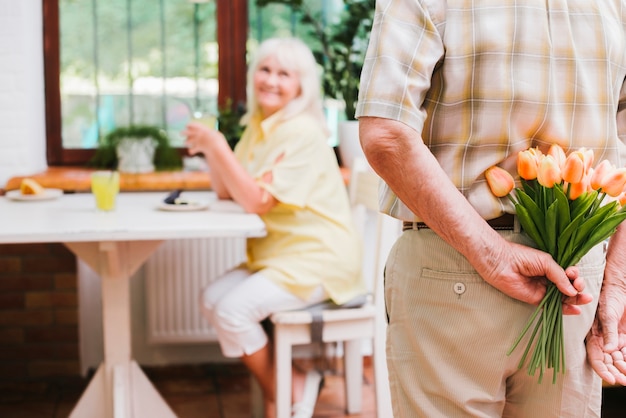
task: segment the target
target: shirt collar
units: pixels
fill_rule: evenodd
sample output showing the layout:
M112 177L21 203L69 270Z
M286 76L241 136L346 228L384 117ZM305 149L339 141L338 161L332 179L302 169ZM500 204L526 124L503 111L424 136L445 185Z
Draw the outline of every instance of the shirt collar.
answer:
M276 112L268 118L261 120L260 116L258 119L258 123L262 132L264 137L270 134L283 119L284 111L281 110Z

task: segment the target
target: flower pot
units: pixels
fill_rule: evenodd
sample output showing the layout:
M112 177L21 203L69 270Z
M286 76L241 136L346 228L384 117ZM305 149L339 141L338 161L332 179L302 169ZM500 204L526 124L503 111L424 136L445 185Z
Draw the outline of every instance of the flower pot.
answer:
M129 173L147 173L155 171L154 161L154 157L157 144L157 141L150 137L143 138L125 138L120 141L116 148L118 160L118 171Z

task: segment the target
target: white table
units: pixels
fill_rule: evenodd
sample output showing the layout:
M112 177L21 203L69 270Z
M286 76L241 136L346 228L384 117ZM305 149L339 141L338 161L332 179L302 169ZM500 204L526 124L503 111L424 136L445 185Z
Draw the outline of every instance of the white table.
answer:
M129 278L164 240L215 237L245 237L264 236L265 225L257 215L243 213L233 202L218 202L213 194L208 192L185 192L185 198L210 201L209 210L182 212L169 212L156 209L167 193L120 193L115 212L105 213L96 211L93 195L89 194L68 194L50 201L14 201L0 196L0 243L28 243L61 242L77 256L93 268L102 278L104 349L104 360L72 412L72 417L151 417L175 417L174 413L162 398L132 357L131 346Z

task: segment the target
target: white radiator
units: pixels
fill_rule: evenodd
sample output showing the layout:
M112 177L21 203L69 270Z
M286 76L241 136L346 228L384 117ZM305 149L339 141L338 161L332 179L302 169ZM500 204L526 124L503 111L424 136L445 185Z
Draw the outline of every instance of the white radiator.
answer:
M214 333L200 312L199 299L202 288L228 270L240 264L245 258L245 238L215 238L213 239L196 239L172 240L164 242L148 260L144 266L146 298L145 303L146 309L147 343L182 343L216 341Z

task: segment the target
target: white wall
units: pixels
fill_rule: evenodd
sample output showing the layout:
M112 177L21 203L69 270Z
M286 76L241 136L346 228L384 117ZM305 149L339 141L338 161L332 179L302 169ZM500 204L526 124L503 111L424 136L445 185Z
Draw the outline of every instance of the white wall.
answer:
M32 174L46 169L45 113L44 92L42 9L42 0L0 0L0 188L4 187L8 179L14 176Z

